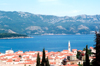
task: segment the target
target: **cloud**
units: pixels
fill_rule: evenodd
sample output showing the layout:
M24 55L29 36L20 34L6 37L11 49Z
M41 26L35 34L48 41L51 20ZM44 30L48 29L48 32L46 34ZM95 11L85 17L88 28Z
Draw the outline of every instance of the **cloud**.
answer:
M79 13L81 11L79 10L74 10L69 13Z
M40 2L53 2L58 0L37 0Z

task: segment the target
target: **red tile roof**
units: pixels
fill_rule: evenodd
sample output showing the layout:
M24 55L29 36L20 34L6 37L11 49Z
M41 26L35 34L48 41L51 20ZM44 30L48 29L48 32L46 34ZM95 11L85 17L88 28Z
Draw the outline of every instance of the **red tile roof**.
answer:
M50 64L56 64L56 62L50 62Z
M93 49L93 47L90 47L90 49Z
M5 62L12 62L14 60L11 59L9 59Z
M63 65L66 66L79 66L77 64L73 64L71 65Z

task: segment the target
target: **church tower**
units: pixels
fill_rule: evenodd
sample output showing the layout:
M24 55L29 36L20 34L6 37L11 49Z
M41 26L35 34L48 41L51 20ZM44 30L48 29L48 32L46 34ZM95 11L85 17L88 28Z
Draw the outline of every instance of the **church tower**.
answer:
M70 41L68 43L68 51L71 52Z

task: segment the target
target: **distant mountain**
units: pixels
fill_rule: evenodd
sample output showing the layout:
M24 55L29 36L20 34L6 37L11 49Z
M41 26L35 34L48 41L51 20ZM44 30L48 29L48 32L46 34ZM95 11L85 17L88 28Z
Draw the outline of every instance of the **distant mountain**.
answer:
M14 12L7 11L9 12L4 11L0 11L0 33L17 33L31 35L46 34L44 35L49 34L90 34L94 33L95 30L99 30L100 28L99 29L100 19L100 15L80 15L71 17L67 16L61 17L50 15L41 15L33 14L26 12L20 12L12 11Z

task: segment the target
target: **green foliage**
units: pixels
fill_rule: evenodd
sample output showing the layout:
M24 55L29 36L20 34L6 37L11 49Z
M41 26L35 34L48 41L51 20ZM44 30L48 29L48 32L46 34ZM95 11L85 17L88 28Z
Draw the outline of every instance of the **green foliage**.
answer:
M77 51L77 53L76 57L79 59L81 52Z
M86 47L86 66L90 66L89 56L88 49L88 44Z
M86 55L85 53L86 58L83 64L83 66L90 66L89 56L88 49L88 45L86 45Z
M15 59L12 60L15 61Z
M84 65L78 64L78 66L82 66Z
M96 53L94 53L96 58L94 60L93 58L92 65L93 66L100 66L100 33L97 33L96 31L96 46L95 44Z
M89 55L93 54L90 49L88 49L88 53Z
M85 51L87 49L85 48L82 50Z
M40 57L38 52L37 57L37 61L36 66L40 66Z
M45 58L45 49L43 49L43 53L42 58L41 66L50 66L49 62L48 58L49 57Z
M19 58L22 58L21 54L20 56L19 54Z
M46 65L46 66L50 66L49 61L47 56Z
M42 60L41 65L44 66L44 64L46 64L45 52L45 49L43 49L43 51Z
M15 37L27 37L27 35L18 34L12 33L0 33L0 38L4 38Z
M92 54L91 49L88 49L88 54L91 55ZM86 48L84 48L83 51L86 51Z

